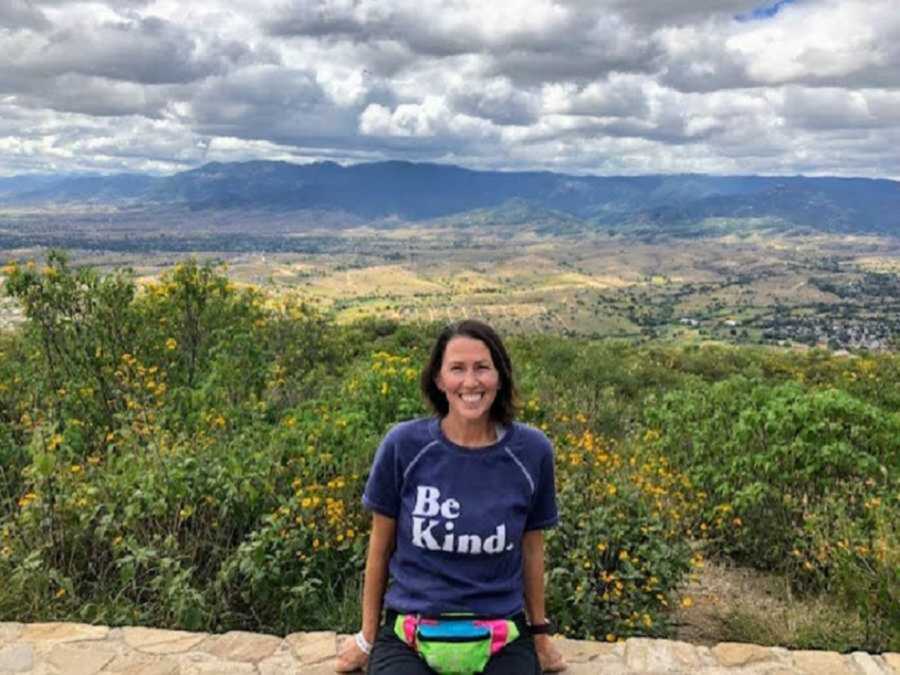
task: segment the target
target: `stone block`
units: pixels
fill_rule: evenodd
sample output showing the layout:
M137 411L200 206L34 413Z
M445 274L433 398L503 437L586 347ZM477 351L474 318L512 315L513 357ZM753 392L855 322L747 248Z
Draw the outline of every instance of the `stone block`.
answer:
M849 665L843 656L833 651L798 650L791 653L794 668L805 674L812 675L852 675L854 671Z
M870 654L863 652L854 652L848 657L858 671L864 675L884 675L884 671Z
M23 629L23 625L19 623L12 623L0 622L0 647L16 641L19 637Z
M694 646L684 642L641 638L631 638L626 641L625 654L626 664L630 670L638 672L668 673L695 672L703 666L703 660Z
M256 666L252 663L228 661L216 660L207 661L184 664L180 670L180 675L257 675L257 671Z
M175 654L189 651L209 637L207 634L139 627L125 627L121 631L122 640L131 648L141 652L156 654Z
M181 675L179 663L171 657L155 658L132 653L117 657L105 667L103 673L120 673L124 675Z
M883 653L882 657L889 672L892 672L900 675L900 653Z
M574 663L570 663L566 669L562 671L563 675L633 675L633 671L628 668L622 660L618 659L608 663L606 658L601 657L591 661Z
M315 665L337 657L336 633L329 631L317 631L319 632L295 633L288 635L285 639L299 666Z
M624 653L624 647L622 643L608 643L583 640L575 640L553 636L552 641L570 664L588 662L600 657L613 656L618 657Z
M12 645L0 649L0 672L13 673L22 673L31 671L34 661L34 657L31 645Z
M77 647L67 644L56 644L47 655L47 664L61 675L94 675L98 673L117 656L116 652L111 649L98 649L96 645Z
M76 623L35 623L24 626L19 639L25 642L50 644L94 640L103 640L108 636L110 629L104 626L94 626Z
M209 638L199 647L202 651L224 660L249 663L255 664L275 654L281 646L283 641L281 638L273 636L240 631L233 631L220 636L214 636Z
M258 663L256 667L260 675L296 675L300 672L299 668L291 653L280 653Z
M750 644L738 643L720 643L710 649L710 653L720 666L731 667L742 666L776 659L777 655L768 648Z

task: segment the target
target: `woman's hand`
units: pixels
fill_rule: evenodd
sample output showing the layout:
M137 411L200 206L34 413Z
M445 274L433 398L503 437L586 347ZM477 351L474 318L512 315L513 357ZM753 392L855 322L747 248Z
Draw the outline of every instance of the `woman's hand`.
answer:
M382 607L382 602L387 582L389 561L395 545L396 533L396 520L374 512L368 549L363 591L361 632L365 642L373 643L376 639ZM341 644L335 664L335 671L340 672L352 672L365 669L368 662L368 656L360 647L355 636L351 636Z
M535 647L541 667L544 672L557 672L565 669L567 665L562 654L552 642L548 635L536 635L534 638Z
M335 671L343 673L364 670L368 661L368 655L363 652L357 644L353 637L349 637L343 642L339 651L335 665Z

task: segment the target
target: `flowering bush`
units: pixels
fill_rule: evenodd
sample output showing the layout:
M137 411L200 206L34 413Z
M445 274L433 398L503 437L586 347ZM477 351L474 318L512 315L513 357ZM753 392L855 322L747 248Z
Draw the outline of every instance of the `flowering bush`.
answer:
M900 610L900 598L895 591L898 573L896 523L900 518L900 416L829 386L808 387L795 381L774 385L738 376L710 386L692 386L668 395L647 410L647 421L656 431L655 448L686 473L709 498L703 511L702 530L697 532L713 550L760 568L781 571L800 589L825 592L848 600L871 626L895 620ZM884 649L884 636L870 643Z
M365 560L365 548L370 516L363 510L361 500L365 476L381 436L392 422L422 414L422 406L417 393L417 371L411 367L411 358L379 351L371 355L369 363L359 364L343 381L335 398L328 403L317 401L288 412L272 439L271 450L281 457L293 479L288 490L283 491L277 507L236 551L223 567L216 584L227 607L225 622L239 627L252 618L268 630L287 632L299 624L319 628L335 628L335 622L348 621L344 628L350 631L358 620L358 584ZM336 604L350 604L350 616L336 616L327 610Z
M557 450L558 484L561 525L548 533L548 606L566 634L611 640L637 635L667 635L671 628L669 609L673 604L675 591L691 566L691 551L684 537L693 507L688 497L689 484L660 458L624 456L610 440L598 437L575 415L569 431L554 435Z
M648 409L648 423L660 432L656 448L690 476L697 486L711 496L703 516L719 549L759 566L788 571L798 583L824 583L829 556L814 547L813 534L829 527L829 518L822 517L836 500L846 503L856 527L852 537L854 547L870 539L873 515L885 508L896 509L900 492L900 418L834 389L806 390L801 384L787 383L774 386L737 377L709 386L694 386L666 396L659 404Z
M70 270L63 256L53 254L44 269L26 265L7 269L6 290L23 304L28 320L23 329L0 337L0 579L0 616L22 620L78 620L215 630L236 628L284 632L307 628L355 629L368 523L359 498L376 446L392 423L426 413L418 392L418 368L424 361L435 327L399 326L383 321L339 326L293 297L237 288L215 269L188 263L140 289L124 271L104 277L87 268ZM697 547L784 571L807 590L825 589L867 619L871 649L897 648L898 465L900 358L888 355L847 360L755 350L702 350L529 336L510 340L521 388L521 419L545 430L556 448L561 526L547 533L548 607L568 636L604 639L668 634L678 586L692 567L702 564Z

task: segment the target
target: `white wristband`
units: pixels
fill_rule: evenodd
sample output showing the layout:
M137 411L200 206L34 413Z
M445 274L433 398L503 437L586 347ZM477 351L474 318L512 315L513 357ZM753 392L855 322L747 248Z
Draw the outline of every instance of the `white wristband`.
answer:
M371 653L372 645L366 639L362 631L360 631L354 635L354 639L357 645L364 654L368 655Z

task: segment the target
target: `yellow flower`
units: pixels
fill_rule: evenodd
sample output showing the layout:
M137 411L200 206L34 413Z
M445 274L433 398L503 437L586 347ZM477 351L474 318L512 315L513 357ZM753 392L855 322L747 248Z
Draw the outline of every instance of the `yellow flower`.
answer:
M644 435L644 441L650 443L655 441L659 439L661 435L659 431L654 429L648 429Z
M66 594L66 590L63 588L59 588L55 595L56 598L63 598Z
M606 641L609 642L616 642L617 638L615 634L611 633L608 633L605 637Z
M37 495L32 492L28 492L23 497L18 500L18 504L20 508L25 508L38 499Z
M171 351L175 349L176 349L178 343L177 342L174 338L168 338L166 341L165 345L167 350Z
M694 602L693 598L689 596L685 596L681 601L681 606L686 609L693 607Z

